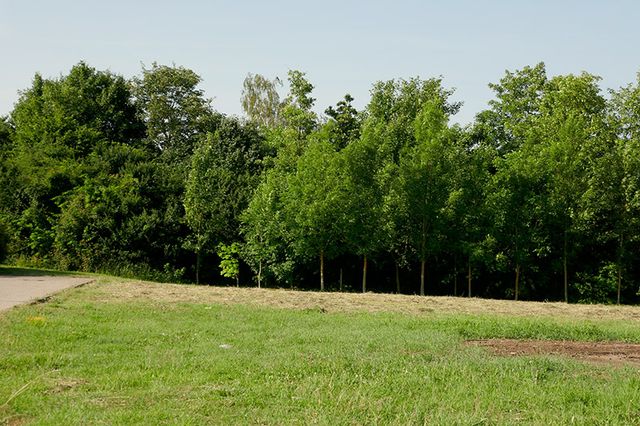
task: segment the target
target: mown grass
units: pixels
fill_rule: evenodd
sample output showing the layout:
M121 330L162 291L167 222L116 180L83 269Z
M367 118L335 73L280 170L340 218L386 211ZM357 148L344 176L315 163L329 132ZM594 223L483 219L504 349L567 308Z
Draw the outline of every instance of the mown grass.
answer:
M640 372L636 367L591 364L554 356L496 357L482 348L463 346L464 339L498 337L551 339L640 341L640 326L623 321L583 320L435 313L412 315L394 313L330 312L312 308L299 310L239 305L148 300L96 301L100 283L60 294L46 303L16 308L0 314L0 423L71 424L427 424L640 424Z

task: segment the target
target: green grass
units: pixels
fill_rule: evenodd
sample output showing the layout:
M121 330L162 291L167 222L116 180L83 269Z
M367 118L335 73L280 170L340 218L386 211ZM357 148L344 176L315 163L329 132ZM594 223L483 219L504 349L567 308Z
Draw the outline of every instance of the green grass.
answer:
M579 321L434 313L417 316L382 313L324 313L318 309L295 310L189 303L176 304L153 301L96 303L92 285L54 296L48 303L20 307L0 314L0 423L69 424L406 424L640 424L640 375L637 367L596 365L553 356L496 357L482 348L463 346L464 339L493 337L623 341L640 342L640 327L620 321Z

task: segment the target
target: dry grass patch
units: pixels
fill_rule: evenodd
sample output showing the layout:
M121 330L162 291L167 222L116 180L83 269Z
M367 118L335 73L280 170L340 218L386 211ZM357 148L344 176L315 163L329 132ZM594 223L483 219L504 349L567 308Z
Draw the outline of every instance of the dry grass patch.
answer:
M529 302L472 298L419 296L367 293L347 293L296 291L281 289L267 289L165 284L117 279L103 279L89 286L93 297L106 302L141 300L165 304L176 302L211 303L220 304L238 304L302 310L307 309L316 309L326 312L391 312L418 315L426 313L459 314L485 314L527 317L549 317L579 320L593 320L604 319L609 320L640 321L640 309L635 306L583 305L542 302Z

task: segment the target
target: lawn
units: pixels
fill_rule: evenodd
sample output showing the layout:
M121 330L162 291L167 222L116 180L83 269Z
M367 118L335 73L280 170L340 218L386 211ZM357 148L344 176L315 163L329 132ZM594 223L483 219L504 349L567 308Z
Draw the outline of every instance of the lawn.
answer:
M561 355L497 355L488 348L466 343L470 340L496 338L589 341L640 342L639 307L584 306L365 294L359 295L158 284L103 277L89 285L59 294L47 302L0 312L0 424L385 424L640 424L640 364L636 362L594 362Z

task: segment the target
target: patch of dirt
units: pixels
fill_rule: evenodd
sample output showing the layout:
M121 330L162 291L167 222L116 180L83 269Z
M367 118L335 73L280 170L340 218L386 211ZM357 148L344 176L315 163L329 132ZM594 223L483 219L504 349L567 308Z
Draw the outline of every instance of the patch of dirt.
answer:
M614 342L590 342L568 341L498 339L488 339L484 340L470 340L465 342L466 345L483 347L500 356L552 355L565 356L584 361L617 365L626 364L640 365L640 344L634 344Z
M28 418L17 415L16 415L0 419L0 425L15 426L21 426L26 424L30 421L29 420Z
M49 393L58 393L66 391L73 389L77 387L88 383L87 381L82 379L68 378L56 380L54 386L50 389Z
M223 287L200 285L182 285L128 280L113 278L103 278L85 287L92 301L112 302L146 301L158 304L159 308L170 309L175 302L225 304L238 304L302 310L310 309L325 312L393 312L417 315L444 313L506 315L510 316L566 318L572 320L597 320L601 319L640 322L640 306L586 305L543 302L530 302L454 297L441 297L369 293L349 293L298 291L279 289L261 289L249 287Z

